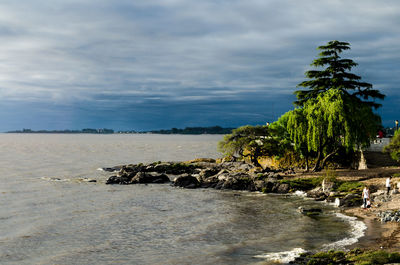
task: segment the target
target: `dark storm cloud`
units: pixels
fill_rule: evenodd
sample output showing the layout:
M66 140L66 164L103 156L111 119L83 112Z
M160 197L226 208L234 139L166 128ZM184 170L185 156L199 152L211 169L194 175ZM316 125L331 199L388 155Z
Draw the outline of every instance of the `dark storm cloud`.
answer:
M218 124L228 126L262 123L275 119L292 107L293 95L296 85L304 79L304 73L317 55L316 47L334 39L351 42L352 50L344 54L360 64L353 70L388 96L380 112L388 124L394 119L400 78L400 3L396 1L301 1L283 0L256 1L184 1L179 0L119 1L93 0L26 1L0 2L0 38L2 45L0 52L0 95L4 103L0 108L4 120L0 130L16 129L28 123L21 111L34 115L36 126L50 128L90 126L141 129ZM57 119L57 124L50 122Z

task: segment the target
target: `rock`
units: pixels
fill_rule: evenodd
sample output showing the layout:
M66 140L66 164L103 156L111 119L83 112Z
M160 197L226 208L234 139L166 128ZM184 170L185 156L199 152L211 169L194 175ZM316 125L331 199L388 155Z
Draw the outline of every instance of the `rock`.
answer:
M216 163L216 160L211 158L196 158L198 159L194 159L186 162L184 163L193 163L191 164L196 163L202 162L211 163Z
M151 174L144 172L139 172L131 179L130 184L149 183L163 183L170 182L170 180L167 175L163 174Z
M254 186L256 191L258 191L269 192L267 191L268 187L268 182L266 182L263 180L257 180L255 181L254 182Z
M322 187L317 187L311 190L307 191L307 196L313 198L315 198L326 197L325 193L323 191Z
M118 176L114 176L116 175L112 176L107 179L106 184L120 184L120 177Z
M244 171L249 171L254 168L254 167L248 164L241 164L243 165L239 165L238 168L239 170Z
M249 175L245 174L238 174L240 175L235 175L227 177L223 182L221 189L244 190L255 191L255 187L253 182Z
M213 168L208 168L201 170L199 174L200 178L201 179L203 180L212 176L217 175L220 170L219 168L215 167Z
M183 176L179 176L173 180L175 186L187 188L196 188L200 187L200 183L197 178L190 175L181 175Z
M278 183L278 182L274 185L274 189L273 187L272 192L274 192L284 194L289 192L290 190L290 185L286 183Z
M121 168L121 166L117 166L115 167L111 167L101 168L102 171L109 172L116 172L120 170Z
M389 210L384 212L380 212L376 215L380 217L382 218L380 218L381 222L400 222L400 210L395 211Z
M341 206L350 207L362 205L363 202L361 196L358 194L349 194L347 195L341 199L340 200L340 204Z
M123 172L124 173L119 172L117 176L113 176L109 177L107 181L106 180L106 184L117 184L126 185L131 183L131 180L134 175Z
M303 214L308 215L318 215L318 214L322 213L322 209L318 208L308 208L308 209L301 206L299 208L298 206L298 211Z

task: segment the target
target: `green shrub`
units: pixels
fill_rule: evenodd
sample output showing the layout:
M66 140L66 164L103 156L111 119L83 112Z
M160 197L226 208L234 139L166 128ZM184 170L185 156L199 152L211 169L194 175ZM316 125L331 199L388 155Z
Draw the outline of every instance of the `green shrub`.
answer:
M349 257L349 260L353 261L358 265L366 265L375 264L377 265L391 263L400 262L400 254L398 253L389 253L382 250L378 250L380 251L371 251L365 252L361 254L353 256L354 257Z
M395 263L400 262L400 253L390 253L382 250L376 251L367 251L356 248L350 251L351 252L335 251L321 252L314 254L306 254L301 256L305 258L305 260L299 264L316 265L335 265L344 264L367 265L381 265L391 263Z
M318 265L341 264L345 264L346 258L345 252L341 251L330 251L328 252L321 252L314 254L308 262L307 265Z

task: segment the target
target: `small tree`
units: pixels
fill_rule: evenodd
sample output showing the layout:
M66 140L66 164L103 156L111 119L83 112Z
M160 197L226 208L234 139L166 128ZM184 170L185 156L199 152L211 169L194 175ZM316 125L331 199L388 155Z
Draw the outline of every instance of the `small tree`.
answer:
M264 156L271 156L280 154L284 151L285 147L280 141L275 130L266 126L244 126L233 130L231 134L225 135L223 140L219 144L219 149L224 155L231 156L235 158L241 158L248 157L254 166L261 166L258 161L258 158Z
M394 160L399 161L400 161L400 130L396 130L395 133L394 137L391 140L390 144L385 147L384 150L386 152L390 153L391 156Z

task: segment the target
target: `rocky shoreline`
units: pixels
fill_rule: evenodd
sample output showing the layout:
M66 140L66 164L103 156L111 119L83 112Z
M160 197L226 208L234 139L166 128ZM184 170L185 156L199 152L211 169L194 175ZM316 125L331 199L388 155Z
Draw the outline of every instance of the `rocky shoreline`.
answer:
M255 191L266 193L277 193L281 194L292 193L300 190L306 192L307 196L322 201L334 203L348 214L375 222L382 221L382 227L388 231L386 234L379 234L379 242L395 238L396 248L384 247L389 251L400 251L400 246L398 221L400 220L400 213L396 211L397 203L388 208L391 203L400 202L400 195L391 196L389 200L385 197L376 182L383 182L384 177L399 169L386 169L367 171L344 173L338 173L340 179L345 179L340 182L333 182L327 174L299 175L292 171L261 169L242 161L229 161L210 159L196 159L191 161L181 162L157 162L145 164L132 164L102 169L106 171L116 173L107 179L106 184L128 185L133 184L168 183L176 187L192 189L199 188L211 188L223 190L232 190ZM373 187L371 197L374 202L371 209L361 209L362 200L360 194L349 188L350 192L337 188L340 183L345 185L361 181L362 185L366 184ZM365 248L362 253L376 249L384 249L383 245L376 242L370 242L369 247ZM320 211L317 209L299 209L302 213L306 214L310 213L314 214ZM299 259L297 264L303 264ZM310 252L309 256L314 255Z
M106 184L118 184L122 185L160 183L171 183L171 185L178 187L191 189L200 188L211 188L223 190L229 190L256 191L266 193L276 193L280 194L293 193L299 190L307 193L307 196L319 201L325 201L335 203L336 206L344 206L349 207L362 204L360 196L352 193L334 191L335 183L331 182L325 178L320 178L320 182L313 183L296 179L295 171L264 169L253 166L243 161L236 161L234 162L204 158L183 162L157 162L145 164L133 164L120 166L109 168L103 168L103 170L118 173L107 179Z

